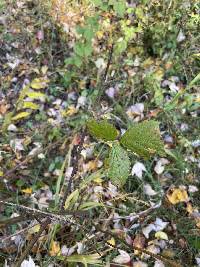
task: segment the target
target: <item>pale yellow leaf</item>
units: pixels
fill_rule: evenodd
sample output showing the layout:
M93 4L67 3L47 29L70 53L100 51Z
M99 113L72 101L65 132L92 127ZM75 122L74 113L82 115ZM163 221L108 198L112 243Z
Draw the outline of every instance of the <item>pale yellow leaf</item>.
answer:
M100 176L97 176L94 180L94 182L98 184L102 184L103 180Z
M64 117L69 116L71 116L77 113L79 111L73 106L69 106L67 110L62 112L62 114Z
M167 195L168 200L174 205L181 202L188 202L189 200L188 194L186 190L181 188L174 188L171 193L170 191Z
M29 234L34 234L38 232L39 232L40 228L40 224L36 224L35 226L31 227L28 231Z
M21 112L16 115L17 116L12 117L12 121L20 120L20 119L28 117L31 113L27 112Z
M195 211L194 210L191 203L188 202L187 205L186 209L189 214L191 214Z
M166 233L162 231L159 231L155 233L155 237L159 239L168 240L168 237Z
M113 246L115 246L116 243L114 238L112 237L111 239L107 240L107 243Z
M27 96L30 98L35 99L39 99L45 97L45 94L44 94L40 92L27 92Z
M1 178L4 174L3 171L0 170L0 176Z
M42 89L46 87L47 87L47 85L49 81L47 78L35 78L31 83L31 87L34 89Z
M48 67L49 66L44 65L46 66L42 66L41 71L44 76L47 72L48 68Z
M35 110L39 109L39 105L36 104L32 102L24 102L23 104L23 108L27 108L30 109Z
M27 189L22 189L21 192L28 194L32 194L32 188L25 188Z

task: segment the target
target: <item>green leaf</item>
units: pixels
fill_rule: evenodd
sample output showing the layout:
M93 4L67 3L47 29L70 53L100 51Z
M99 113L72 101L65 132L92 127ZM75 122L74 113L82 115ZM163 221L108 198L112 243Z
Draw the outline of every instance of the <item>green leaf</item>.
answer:
M116 12L119 17L123 17L125 15L126 9L126 5L125 1L121 0L117 0L119 1L114 1L113 7L115 12Z
M123 52L127 49L127 41L121 38L116 42L116 43L114 47L114 53L117 55L121 54Z
M103 206L103 204L101 203L89 201L90 202L86 202L80 205L79 209L82 210L87 210L98 207Z
M65 209L70 209L77 201L79 197L79 192L77 188L76 190L71 193L68 197L65 202L64 209L67 210Z
M103 120L99 122L98 122L92 119L87 124L88 129L91 135L96 138L99 139L107 141L111 141L116 140L116 139L118 135L117 129L111 124L106 121L107 120Z
M20 113L13 117L12 116L12 121L20 120L20 119L28 117L31 113L27 112L20 112Z
M110 151L109 158L109 167L108 176L111 180L113 184L120 186L123 186L126 182L127 179L129 175L130 167L130 160L126 151L122 148L118 142L116 143L114 143Z
M161 141L159 129L159 123L155 121L145 121L135 125L126 131L126 132L122 137L120 141L122 145L136 154L146 159L150 158L151 156L155 154L160 154L158 155L163 156L165 155L163 142Z
M76 254L69 256L65 257L67 256L60 256L56 258L60 258L58 259L63 260L69 262L77 262L81 263L85 266L87 267L89 263L90 264L93 265L97 264L101 264L103 262L100 259L101 256L100 255L96 253L97 254L82 255Z
M78 56L83 57L84 57L85 53L85 44L78 42L80 43L76 43L74 47L74 51Z

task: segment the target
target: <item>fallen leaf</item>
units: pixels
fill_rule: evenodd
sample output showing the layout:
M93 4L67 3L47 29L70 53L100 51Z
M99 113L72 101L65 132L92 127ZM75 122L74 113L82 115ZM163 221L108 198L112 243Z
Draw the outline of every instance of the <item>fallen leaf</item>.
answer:
M73 247L68 248L65 244L63 247L62 245L61 251L61 255L64 256L68 256L72 255L75 251L75 246Z
M8 109L8 105L4 103L0 104L0 114L4 115L7 111Z
M33 92L27 92L27 96L32 99L38 99L45 98L45 94L44 94L40 92L36 92L32 91Z
M71 116L77 113L79 111L73 106L69 106L67 110L68 111L63 111L62 114L64 116Z
M153 231L157 232L160 231L164 230L164 229L168 224L168 222L164 222L162 219L158 218L157 217L155 222L148 225L142 229L142 231L145 237L148 238L149 238L149 234Z
M109 240L107 240L107 243L111 245L111 246L115 246L116 243L114 238L113 237Z
M165 265L161 262L163 261L156 260L154 266L155 267L165 267Z
M35 225L28 230L28 232L31 236L31 234L35 234L35 233L39 232L40 228L40 224L37 224Z
M137 177L141 179L143 175L143 172L146 172L146 169L143 163L139 162L136 162L133 167L131 173L132 175L136 175Z
M10 124L7 129L9 131L13 132L17 132L18 130L17 128L14 124Z
M170 163L169 162L167 159L163 158L162 158L158 160L154 168L154 171L158 174L162 174L164 170L166 164Z
M120 254L113 259L113 262L120 264L125 264L130 262L131 258L129 254L125 251L118 249L120 250L118 250Z
M47 78L36 78L30 83L32 84L30 84L33 89L45 89L43 88L47 87L47 85L49 81Z
M133 263L132 267L147 267L149 266L145 263L141 261L136 261L138 262L133 262Z
M49 255L52 256L59 256L61 253L60 245L59 242L53 240L51 243L50 248Z
M25 101L23 104L23 109L27 108L30 109L35 110L39 109L39 105L36 104L32 102Z
M27 189L22 189L21 192L28 194L32 194L32 190L33 192L32 188L25 188Z
M157 192L153 190L150 184L145 184L143 188L144 188L144 193L149 196L154 196L158 193Z
M30 255L28 260L24 260L21 264L21 267L35 267L36 266L32 258L31 257Z
M31 113L27 112L20 112L20 113L13 117L12 116L12 121L16 121L21 119L24 118L28 117Z
M155 233L155 237L159 239L168 240L168 237L166 233L162 231L159 231Z
M46 74L48 70L48 66L44 65L46 66L42 66L41 71L44 76Z
M143 235L137 234L133 241L133 247L142 248L144 248L145 244L145 237ZM135 256L136 255L140 254L140 251L136 250L134 252Z
M14 139L10 141L10 145L16 153L18 151L23 151L24 149L23 143L24 139Z
M181 202L188 202L189 200L188 194L186 190L181 188L175 188L171 190L171 191L167 193L167 197L170 203L172 203L174 205Z

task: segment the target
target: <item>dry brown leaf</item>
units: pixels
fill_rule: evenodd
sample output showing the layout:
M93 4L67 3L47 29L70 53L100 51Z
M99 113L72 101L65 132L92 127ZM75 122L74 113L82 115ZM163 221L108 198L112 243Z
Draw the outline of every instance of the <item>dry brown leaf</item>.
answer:
M52 256L59 256L61 252L61 250L59 242L53 240L51 243L50 248L49 255Z

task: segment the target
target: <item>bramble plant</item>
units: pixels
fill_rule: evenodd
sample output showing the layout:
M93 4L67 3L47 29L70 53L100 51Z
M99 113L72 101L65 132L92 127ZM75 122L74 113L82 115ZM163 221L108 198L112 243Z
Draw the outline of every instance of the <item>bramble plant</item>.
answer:
M118 131L113 125L106 121L102 120L98 122L93 119L86 123L90 134L101 142L106 142L111 147L110 149L108 163L109 167L108 168L107 174L114 184L121 186L125 184L128 177L131 163L128 154L128 150L140 157L145 159L149 159L153 155L157 154L161 156L165 156L164 144L160 137L159 127L159 123L153 120L151 121L144 121L134 125L125 132L123 136L118 139Z

